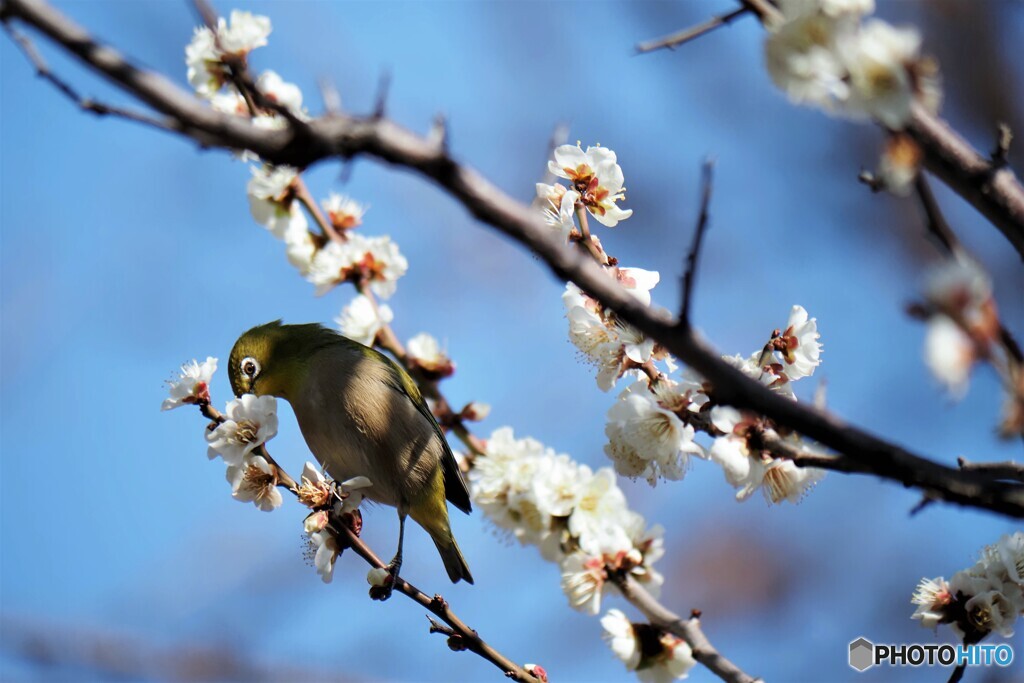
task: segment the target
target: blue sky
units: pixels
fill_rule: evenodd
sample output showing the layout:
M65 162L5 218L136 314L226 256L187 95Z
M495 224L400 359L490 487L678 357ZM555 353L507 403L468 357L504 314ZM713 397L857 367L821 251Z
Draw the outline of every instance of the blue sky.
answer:
M325 587L302 559L301 512L292 505L268 515L232 501L220 465L207 461L200 416L183 410L161 414L162 382L187 358L226 355L239 332L268 319L331 322L353 293L345 288L319 298L287 263L279 244L250 220L245 193L248 170L232 158L132 124L82 114L36 77L8 39L0 40L0 307L0 614L5 643L34 626L58 633L99 633L169 651L189 644L220 647L268 668L299 664L313 672L378 680L494 680L489 665L428 635L421 609L399 597L381 606L366 599L365 566L345 555L333 584ZM381 71L392 72L388 115L421 132L439 111L450 119L452 151L519 199L530 199L554 125L568 123L570 139L613 148L624 170L632 219L599 236L623 264L661 271L654 302L675 310L683 258L697 209L699 165L707 154L718 159L713 214L695 299L694 320L723 353L751 353L798 303L819 320L830 407L843 417L940 461L1020 459L1020 447L993 436L1000 402L995 376L982 368L962 402L941 395L920 361L923 328L903 314L935 252L921 241L922 222L913 202L871 195L855 181L858 169L875 165L879 133L791 106L772 87L762 67L760 29L749 18L676 52L632 56L634 43L699 20L730 3L264 2L237 5L272 17L274 33L252 62L302 86L310 110L318 111L317 79L332 79L350 112L370 110ZM1020 526L992 515L937 505L910 519L915 493L871 478L829 475L801 505L768 507L759 496L739 505L716 466L697 461L683 482L622 484L633 507L668 528L664 601L679 612L701 607L708 636L741 666L770 680L876 680L846 667L845 645L854 638L931 642L934 636L910 620L909 596L920 576L948 575L972 563L978 549ZM494 406L481 434L506 424L594 467L604 466L604 416L614 397L601 392L567 340L558 283L535 257L473 220L452 199L408 173L359 160L343 186L338 164L322 164L308 174L315 195L341 190L372 206L364 222L368 234L391 234L411 263L390 303L403 339L425 330L444 340L459 369L443 388L455 404L478 399ZM429 591L442 591L465 620L514 660L543 663L556 681L632 680L601 642L599 621L568 609L555 566L499 537L479 515L455 517L453 525L478 584L449 586L428 538L416 529L407 537L405 576ZM185 84L183 52L196 19L182 2L58 2L68 14L143 63ZM1009 328L1024 333L1024 276L1005 239L968 206L940 188L940 202L966 243L997 276L996 295ZM976 75L964 67L946 72L947 116L980 148L990 147L991 125L957 96ZM0 651L0 677L13 680L104 679L74 667L56 670L30 665L7 649ZM117 103L125 97L41 43L51 65L87 94ZM272 451L294 474L309 455L287 407ZM999 19L991 53L1008 55L1024 28L1019 10L992 2L984 12ZM987 107L1023 131L1020 64L1000 75L1010 85ZM368 512L366 538L382 555L390 554L397 526L390 509ZM961 45L924 40L942 64L962 63ZM919 5L882 3L881 16L914 21ZM223 372L212 387L219 403L230 395ZM905 671L906 680L935 680L936 672Z

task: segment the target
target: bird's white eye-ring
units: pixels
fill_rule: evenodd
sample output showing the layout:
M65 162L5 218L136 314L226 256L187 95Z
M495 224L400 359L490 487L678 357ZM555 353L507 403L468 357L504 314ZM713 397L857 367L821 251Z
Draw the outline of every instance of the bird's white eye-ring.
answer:
M254 379L259 373L261 369L259 362L251 357L245 357L240 363L240 370L251 379Z

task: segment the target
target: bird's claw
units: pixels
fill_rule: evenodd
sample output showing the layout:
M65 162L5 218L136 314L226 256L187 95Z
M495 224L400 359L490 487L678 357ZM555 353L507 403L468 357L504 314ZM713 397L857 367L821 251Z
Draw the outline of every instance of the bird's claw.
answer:
M399 572L401 567L401 561L394 560L387 566L388 575L385 579L383 585L377 586L371 586L369 592L371 599L384 602L390 598L397 581Z

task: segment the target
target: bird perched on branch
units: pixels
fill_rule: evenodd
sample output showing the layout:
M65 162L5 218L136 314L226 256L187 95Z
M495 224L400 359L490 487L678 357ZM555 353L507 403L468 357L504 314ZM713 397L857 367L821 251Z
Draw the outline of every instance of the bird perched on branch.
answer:
M450 529L446 499L463 512L471 512L469 493L457 463L441 429L412 378L387 356L318 324L284 325L278 321L251 328L237 340L230 354L229 377L236 397L248 393L279 397L290 403L308 447L330 476L338 482L364 475L372 484L365 494L373 501L397 507L400 524L397 552L388 569L395 580L401 567L405 520L408 515L429 533L437 547L451 581L474 581Z

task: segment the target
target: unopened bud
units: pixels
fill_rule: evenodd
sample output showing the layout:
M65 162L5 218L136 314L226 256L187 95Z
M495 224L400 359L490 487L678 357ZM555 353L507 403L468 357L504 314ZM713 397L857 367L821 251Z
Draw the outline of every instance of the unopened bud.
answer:
M462 409L460 415L464 420L471 421L480 421L487 418L491 410L491 405L480 402L471 402Z
M390 577L390 573L386 568L372 568L367 575L367 580L370 585L376 587L382 587L388 584Z
M529 673L535 677L543 683L547 683L549 679L546 670L539 664L526 663L523 668Z

